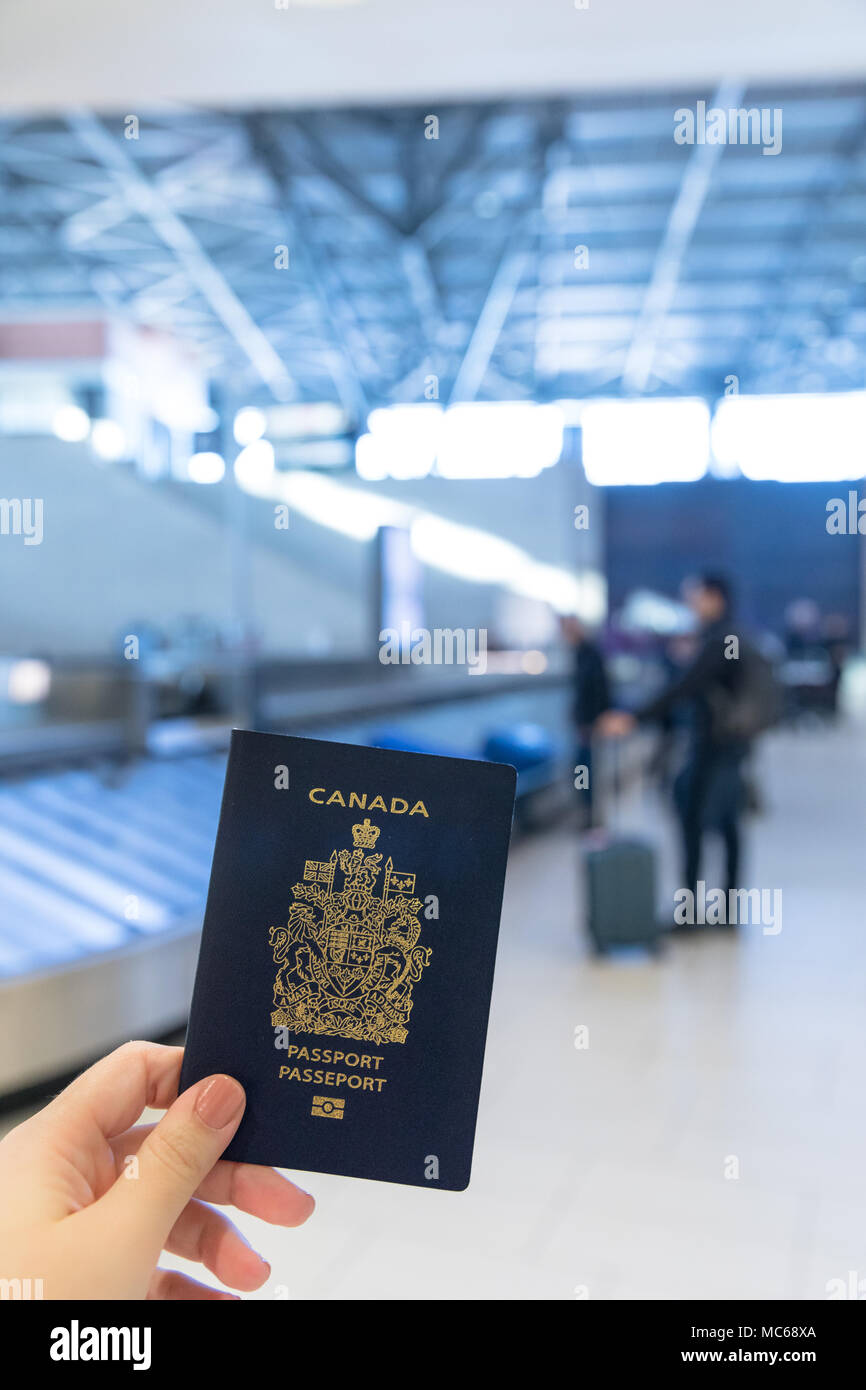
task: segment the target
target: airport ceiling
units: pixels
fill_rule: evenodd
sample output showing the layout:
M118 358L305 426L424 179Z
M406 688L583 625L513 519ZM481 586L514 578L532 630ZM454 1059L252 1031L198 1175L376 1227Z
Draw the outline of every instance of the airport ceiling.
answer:
M372 405L423 400L435 375L441 400L553 398L650 392L720 396L733 375L745 391L863 388L866 351L866 89L827 80L821 85L737 84L627 94L324 109L140 109L137 139L126 138L128 111L101 117L80 106L50 117L20 112L0 118L0 316L71 316L105 310L166 327L198 343L212 373L238 398L340 399L358 421ZM674 112L700 102L781 112L781 149L775 154L756 144L676 144Z

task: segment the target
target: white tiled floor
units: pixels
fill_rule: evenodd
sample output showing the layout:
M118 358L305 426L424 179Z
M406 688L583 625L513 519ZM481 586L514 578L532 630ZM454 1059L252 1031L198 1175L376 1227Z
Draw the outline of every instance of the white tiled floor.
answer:
M318 1211L302 1231L275 1231L240 1216L240 1224L273 1265L273 1277L257 1297L273 1298L284 1285L292 1298L574 1298L578 1289L590 1298L825 1298L828 1279L866 1276L866 1196L863 1191L866 1052L866 932L861 899L866 859L866 733L844 730L777 736L763 752L767 813L753 824L744 885L783 889L783 931L776 937L747 926L735 938L717 933L674 943L660 960L632 956L599 962L588 955L578 924L581 912L578 846L567 827L516 844L510 864L472 1184L465 1194L439 1193L316 1175L297 1175L318 1199ZM662 851L662 885L668 905L676 882L669 817L658 802L648 798L627 808L623 821L656 839ZM590 1048L575 1050L574 1028L589 1025ZM737 1180L724 1176L732 1157L740 1163Z
M779 736L763 752L767 813L753 824L744 884L783 889L783 929L777 937L746 926L734 941L719 933L674 944L660 961L635 957L598 962L588 955L579 930L580 886L575 835L565 828L517 844L510 865L472 1185L466 1194L446 1194L302 1174L320 1204L308 1227L298 1232L249 1231L273 1263L273 1279L260 1298L284 1283L296 1298L573 1298L581 1286L589 1298L824 1298L828 1280L866 1271L864 1076L866 1072L866 925L861 903L866 851L866 735L849 730ZM662 887L670 904L676 877L669 818L651 797L626 809L624 821L663 841ZM574 1050L576 1025L589 1025L590 1047ZM731 1157L739 1160L739 1179L724 1177Z

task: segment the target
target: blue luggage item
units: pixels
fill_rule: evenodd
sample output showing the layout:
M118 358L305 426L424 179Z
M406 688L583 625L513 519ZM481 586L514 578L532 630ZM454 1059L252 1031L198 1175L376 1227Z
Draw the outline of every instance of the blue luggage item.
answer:
M504 763L515 767L518 773L517 798L550 784L556 778L556 747L545 729L537 724L521 723L491 731L483 744L482 757L488 761Z
M506 763L515 767L518 771L537 766L542 763L552 761L555 755L554 746L546 730L541 726L527 722L499 728L490 732L484 743L483 756L485 760Z
M369 746L378 749L421 753L438 756L454 757L475 760L475 755L448 745L425 739L420 739L408 733L391 729L372 733L367 740Z

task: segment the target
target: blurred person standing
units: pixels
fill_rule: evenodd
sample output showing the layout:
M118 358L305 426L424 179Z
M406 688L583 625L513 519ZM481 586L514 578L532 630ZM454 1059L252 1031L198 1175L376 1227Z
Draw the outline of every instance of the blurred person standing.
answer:
M791 659L807 657L820 646L820 611L816 602L809 598L799 598L788 604L784 614L784 641L786 652Z
M660 735L657 746L647 767L648 774L655 779L660 790L666 794L672 792L674 776L673 766L678 733L684 717L684 710L671 708L659 718ZM677 680L683 671L693 662L698 647L693 633L677 633L662 644L660 661L665 677L666 686Z
M691 717L686 761L674 784L674 799L681 826L683 858L683 885L696 893L704 831L711 826L719 830L725 847L727 890L738 887L740 867L740 818L746 801L742 765L750 749L752 733L771 722L768 710L757 708L763 703L769 706L770 696L757 688L764 679L764 659L742 640L732 618L730 587L722 576L706 575L692 582L685 596L700 625L700 644L696 657L686 670L660 693L633 714L613 710L600 721L600 732L611 735L628 733L639 722L664 722L678 704L688 704ZM743 698L754 673L758 678L755 689L747 691L754 712L743 716Z
M591 740L593 727L601 715L611 707L610 689L603 653L586 626L576 615L561 617L560 628L563 639L573 650L572 701L571 714L575 732L575 770L586 767L586 786L578 789L581 829L592 825L593 811L592 768L592 751Z
M829 713L832 718L836 718L839 710L839 689L845 664L851 652L850 623L845 615L833 613L826 616L821 623L821 641L830 664L831 672L829 692Z

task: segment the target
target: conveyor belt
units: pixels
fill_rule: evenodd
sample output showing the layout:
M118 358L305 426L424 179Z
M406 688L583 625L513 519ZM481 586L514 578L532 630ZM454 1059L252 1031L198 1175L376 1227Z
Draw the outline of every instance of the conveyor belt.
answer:
M182 1024L190 995L224 775L224 755L203 753L179 759L144 760L128 767L42 774L0 785L0 1094L14 1092L74 1069L128 1037L156 1035Z
M144 935L168 930L201 915L206 893L225 759L210 755L160 763L144 762L108 778L91 771L71 771L6 785L0 795L0 978L67 963L94 950L118 949Z

